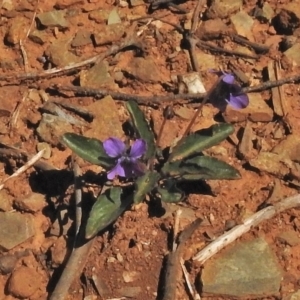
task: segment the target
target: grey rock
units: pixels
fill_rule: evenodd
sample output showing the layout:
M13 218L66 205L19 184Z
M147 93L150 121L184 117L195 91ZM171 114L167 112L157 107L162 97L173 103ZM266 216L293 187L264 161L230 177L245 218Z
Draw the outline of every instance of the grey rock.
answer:
M69 27L69 23L68 22L65 18L66 11L62 10L55 10L51 11L38 14L37 17L41 24L47 27L52 27L67 28Z
M95 89L100 88L116 89L118 87L115 83L113 78L109 73L108 67L107 63L102 61L102 62L98 63L88 70L84 70L80 72L80 85L84 87L95 88Z
M42 117L41 121L37 129L37 132L40 138L44 141L51 144L51 145L56 146L60 143L60 139L63 134L67 132L73 132L73 130L72 126L68 122L61 118L56 116L44 113Z
M113 24L105 26L104 26L103 30L97 32L93 34L94 39L96 46L100 46L103 45L120 41L120 39L124 36L125 32L125 27L123 24L117 23L118 24Z
M68 47L71 40L69 39L65 39L67 40L59 40L50 45L45 51L45 54L48 58L55 66L62 67L71 65L77 62L81 59L69 51Z
M109 137L114 136L122 139L124 134L123 133L122 124L119 117L118 110L115 102L110 95L90 105L87 109L94 115L94 119L90 126L90 128L86 131L84 133L85 136L99 139L103 141Z
M89 18L97 23L106 23L108 19L110 12L110 10L106 10L103 9L99 10L95 10L89 13Z
M84 29L82 29L78 31L75 36L71 43L71 46L74 47L78 47L87 45L92 43L91 36L91 32L88 31Z
M234 12L238 11L242 6L243 2L242 0L213 0L212 3L207 12L207 17L212 19L217 18L225 18L227 17Z
M214 295L228 295L236 297L242 297L249 296L260 297L269 295L273 295L279 292L282 272L276 259L267 242L263 238L258 238L251 241L238 243L232 247L225 250L217 258L206 263L202 273L203 292Z
M150 57L146 58L140 57L134 57L128 64L124 70L125 71L133 76L137 79L143 82L147 82L158 83L162 81L163 80L161 74L161 72L156 65L154 60Z
M263 7L255 10L255 17L259 20L263 22L270 22L274 15L274 11L270 4L266 2L264 2Z
M0 212L0 249L9 250L20 244L24 242L35 234L35 230L32 216L28 214L22 214L15 212Z
M15 267L16 264L18 260L18 257L14 255L4 255L0 257L0 273L5 274L3 275L11 273Z
M118 13L117 9L113 9L110 13L108 18L107 25L116 24L121 23L121 19Z
M0 192L0 211L10 211L12 208L12 200L13 200L12 196L9 195L5 189L2 189Z
M46 200L44 195L37 193L32 193L26 197L17 199L14 200L14 205L20 209L20 210L30 212L36 212L42 210L47 204Z
M299 66L300 64L300 43L295 43L293 46L286 51L284 52L284 56L294 65Z
M252 29L254 22L254 21L246 12L242 11L239 12L235 14L230 17L231 22L233 25L235 32L239 35L245 37L250 40L254 41L254 38L252 33Z
M38 44L42 45L47 42L47 41L49 38L48 34L44 31L37 30L35 29L28 35L29 39Z

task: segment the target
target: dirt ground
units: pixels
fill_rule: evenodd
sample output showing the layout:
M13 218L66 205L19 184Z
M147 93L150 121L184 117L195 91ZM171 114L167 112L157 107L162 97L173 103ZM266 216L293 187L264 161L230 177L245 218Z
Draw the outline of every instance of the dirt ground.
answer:
M9 250L2 249L0 255L17 257L10 272L0 274L0 299L48 299L56 286L72 248L74 232L74 186L70 160L71 152L56 141L58 135L70 130L79 133L84 131L80 126L60 125L52 132L48 128L48 141L38 131L47 100L65 103L84 108L100 100L92 97L58 89L64 86L78 86L84 79L83 72L92 66L87 64L67 72L50 73L51 68L64 69L69 58L61 51L55 59L55 51L48 48L60 40L72 56L71 63L79 63L120 45L129 36L140 32L138 47L130 46L105 56L107 74L111 79L104 84L85 83L85 87L97 88L135 96L167 95L178 92L178 84L173 78L193 71L188 45L174 25L189 30L198 0L173 1L180 9L153 1L133 1L55 0L45 1L1 1L0 79L0 184L27 162L30 157L38 152L40 143L46 141L50 156L40 160L58 169L47 172L45 166L36 166L5 182L2 190L0 211L16 211L34 218L35 235ZM184 212L180 220L179 230L183 229L198 217L205 220L187 243L183 254L191 279L200 295L199 273L203 266L191 259L197 252L226 230L226 226L242 223L243 219L263 207L295 194L299 188L299 175L267 171L251 165L250 161L258 156L261 151L270 151L288 136L300 133L300 101L298 84L283 84L281 91L285 99L286 110L282 116L274 112L271 89L265 88L260 94L267 108L260 111L260 106L252 115L261 113L264 117L235 119L231 112L221 113L209 103L205 107L192 130L205 128L224 118L235 125L235 134L211 150L212 155L229 163L240 171L242 179L230 181L222 180L195 183L187 188L189 192L182 203L175 205L161 206L148 200L127 211L103 233L94 238L88 255L84 259L83 271L75 275L66 299L109 299L129 296L133 299L162 299L162 282L164 260L171 247L175 211L182 207ZM201 23L213 18L206 16L207 6L203 6L195 35L207 43L213 43L220 50L196 49L200 55L198 68L207 91L216 79L216 75L208 72L209 68L230 71L239 68L249 79L244 85L256 86L267 80L266 69L273 61L282 65L281 78L299 74L300 68L285 57L283 42L287 38L297 44L300 21L286 14L286 28L279 28L273 19L285 5L294 1L267 1L275 12L271 20L263 21L253 17L253 9L259 5L254 1L245 1L240 9L251 15L254 21L249 40L269 47L267 52L257 52L254 59L235 55L232 51L250 52L251 47L243 48L227 35L217 34L208 38L200 29ZM264 237L276 254L284 272L279 293L266 299L283 299L300 288L299 274L300 266L300 244L289 246L278 237L284 232L293 231L300 235L299 210L293 208L282 213L252 229L240 238L245 241L260 236ZM166 145L182 134L199 102L177 99L173 106L178 113L168 123L161 142ZM88 211L99 188L97 184L99 168L80 160L81 171L85 175L84 200ZM104 32L107 25L107 17L98 11L111 12L116 7L122 23L126 24L125 34L119 37L110 33L105 37L112 40L98 46L96 36ZM33 192L43 194L47 200L42 208L29 211L17 205L15 199L25 198ZM164 101L160 104L140 105L157 131L162 121L162 111L165 106ZM38 17L41 12L64 11L63 20L56 20L54 25L43 25ZM177 285L177 299L191 299L183 276L179 273ZM153 67L144 73L131 63L134 57L144 57ZM115 99L119 120L124 123L128 117L124 107L124 100ZM242 152L240 146L246 126L251 131L250 146ZM79 31L88 38L78 46L70 43ZM202 295L202 299L234 299L227 296ZM210 54L214 62L210 68L208 58L201 60L201 53ZM221 19L231 29L230 17L236 10ZM63 228L58 227L58 218L62 218ZM300 154L299 142L295 151ZM9 201L4 204L4 194ZM135 21L146 16L151 18Z

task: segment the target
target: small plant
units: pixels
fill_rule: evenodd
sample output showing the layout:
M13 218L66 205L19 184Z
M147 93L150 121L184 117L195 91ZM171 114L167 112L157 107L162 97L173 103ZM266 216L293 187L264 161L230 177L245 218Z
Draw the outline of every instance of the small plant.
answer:
M80 157L107 170L107 179L112 180L117 176L124 178L118 183L113 180L113 186L106 189L97 199L92 208L87 222L85 236L90 238L113 222L133 203L139 203L144 200L147 194L151 196L158 197L165 202L179 202L185 197L184 191L180 187L180 182L218 179L236 179L240 178L239 172L227 163L203 154L204 150L216 145L233 133L234 128L231 124L223 123L214 125L209 128L184 136L175 146L164 149L160 149L153 133L137 103L133 101L127 101L126 107L130 115L136 138L131 147L127 147L124 142L116 138L112 137L102 142L96 139L86 137L72 133L63 134L62 142ZM168 114L164 114L165 120L168 118ZM158 139L162 136L160 131Z

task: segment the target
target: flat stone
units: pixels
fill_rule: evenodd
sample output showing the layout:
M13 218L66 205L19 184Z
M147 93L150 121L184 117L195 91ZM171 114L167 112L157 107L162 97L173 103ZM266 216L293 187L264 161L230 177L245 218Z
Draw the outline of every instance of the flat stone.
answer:
M116 8L114 9L110 12L107 23L107 25L116 24L121 23L121 19L118 12Z
M20 210L30 212L36 212L42 210L47 204L46 200L44 195L37 193L32 193L26 197L17 199L14 200L14 205L20 209Z
M300 137L298 133L294 133L292 134L287 136L286 138L273 148L272 153L280 154L280 155L293 161L295 161L300 162Z
M227 295L235 297L247 297L251 296L258 297L265 297L269 295L273 295L279 292L282 272L274 254L265 240L260 237L251 241L245 242L240 242L231 247L226 249L220 253L216 259L213 259L206 263L202 273L203 293L213 295Z
M44 113L37 129L37 132L40 138L44 141L54 146L55 146L59 145L61 136L65 133L68 132L73 132L73 129L70 123L59 117L50 114Z
M104 45L120 41L120 40L124 35L126 30L125 26L121 23L116 23L118 24L113 24L104 26L101 31L98 31L93 34L95 44L98 46Z
M110 10L106 10L103 9L99 10L95 10L89 13L89 18L97 23L106 23L108 19L110 12Z
M271 24L271 19L272 19L274 15L274 11L270 4L266 2L264 2L263 7L261 9L257 9L255 13L255 17L259 20L263 22L270 22Z
M67 28L69 27L69 23L68 22L65 18L66 11L62 10L55 10L46 12L43 13L37 14L37 18L40 22L43 25L47 27L52 27Z
M15 270L9 280L8 285L8 289L9 293L18 298L25 299L23 298L28 298L35 293L42 284L43 284L41 275L38 271L37 269L28 267L26 266L21 266L21 267Z
M293 230L289 230L281 233L277 236L277 238L279 241L284 243L292 247L300 244L300 239L297 233Z
M115 137L123 139L124 135L123 131L122 124L119 119L118 109L115 102L110 95L102 99L95 102L86 108L94 115L94 119L88 130L84 132L84 136L89 137L100 139L102 141L110 137Z
M19 16L15 18L14 21L8 30L6 37L7 42L8 42L15 45L15 44L19 43L20 40L24 40L26 37L27 32L30 25L30 21L26 18L21 16Z
M195 55L198 62L198 65L201 71L206 71L210 69L217 69L217 67L218 67L216 63L215 56L208 53L206 53L198 49L195 49Z
M80 72L80 86L92 88L104 88L111 89L113 90L118 88L114 81L113 77L109 74L108 66L106 62L102 61L103 62L98 63L88 70L84 70Z
M125 71L130 74L138 80L143 82L150 83L158 83L164 80L163 79L161 73L161 72L156 65L155 61L149 57L145 58L141 57L135 57L130 60L130 61L126 67L124 67L123 71Z
M47 33L44 31L36 30L36 29L31 32L30 33L28 37L29 37L29 39L38 44L43 45L49 38L48 33Z
M254 38L252 33L252 29L254 22L254 21L246 12L242 11L241 11L235 14L230 17L231 23L232 23L236 33L241 36L245 37L250 40L254 42Z
M295 66L299 66L300 64L300 43L295 43L293 46L284 52L284 56Z
M71 46L74 47L78 47L87 45L92 43L91 36L91 32L87 30L84 29L80 29L76 34L74 38L71 43Z
M28 214L22 214L15 212L0 212L0 249L9 250L20 244L24 242L35 234L35 230L32 216Z
M12 203L13 197L8 194L7 190L3 189L1 190L0 191L0 211L8 211L12 210Z
M280 155L274 153L268 152L260 152L257 157L253 158L254 159L249 160L250 165L255 168L256 168L261 171L270 173L270 174L274 175L279 178L283 178L290 173L290 170L293 169L293 164L291 160L285 159Z
M55 66L62 67L68 66L73 64L77 62L79 62L80 58L69 51L68 47L71 40L69 39L63 40L65 39L61 40L58 40L52 44L45 50L45 54L48 58Z
M218 18L216 19L211 19L203 22L197 31L197 37L202 38L200 39L208 40L215 39L220 37L220 34L228 32L229 30L228 26L220 19Z
M231 14L237 11L241 8L243 4L243 0L213 0L212 3L207 12L207 17L211 19L218 18L225 18L229 16Z
M254 122L271 122L273 118L273 111L266 103L262 98L261 93L248 93L249 100L249 104L247 108L239 110L235 110L228 105L223 115L225 121L229 123L234 122L240 122L245 121L248 119Z

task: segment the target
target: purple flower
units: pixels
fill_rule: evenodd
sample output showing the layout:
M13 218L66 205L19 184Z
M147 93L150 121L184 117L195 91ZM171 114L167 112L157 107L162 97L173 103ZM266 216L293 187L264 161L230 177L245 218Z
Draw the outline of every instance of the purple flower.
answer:
M142 156L146 151L147 147L146 142L142 139L137 139L131 147L129 152L127 148L126 150L126 145L120 139L116 138L109 138L103 142L103 147L107 155L111 157L116 159L116 165L108 172L107 177L110 180L114 179L116 175L127 178L131 177L140 176L144 174L143 165L138 159L142 157Z
M212 99L211 102L222 111L224 110L227 104L231 105L234 109L242 109L247 107L249 103L249 99L246 93L242 93L242 89L239 85L235 83L235 79L233 75L229 73L216 71L212 71L220 76L220 81L217 85L215 90L210 98Z

